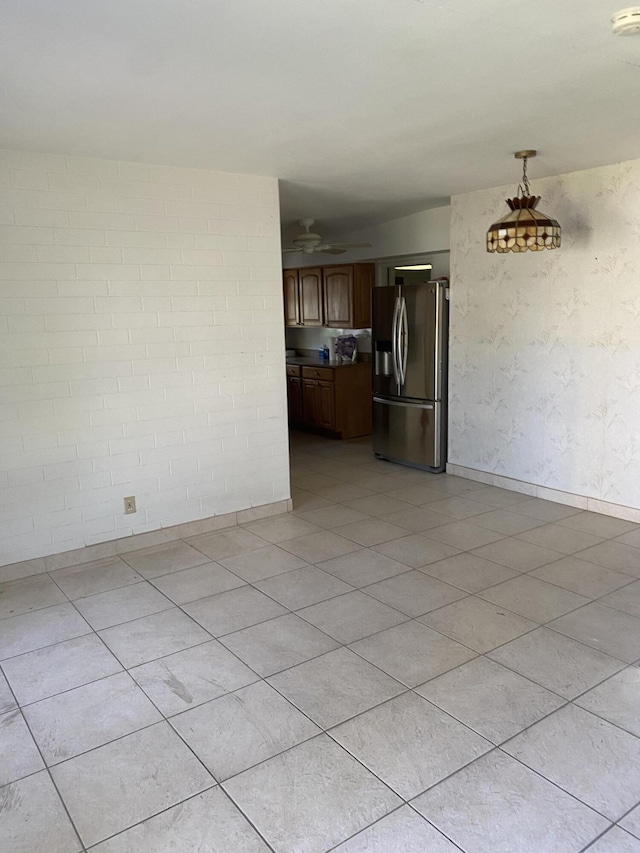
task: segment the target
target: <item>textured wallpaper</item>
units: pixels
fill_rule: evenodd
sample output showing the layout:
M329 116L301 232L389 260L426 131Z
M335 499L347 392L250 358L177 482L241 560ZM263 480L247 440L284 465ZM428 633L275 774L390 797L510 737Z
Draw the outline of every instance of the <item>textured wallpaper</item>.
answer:
M485 252L485 233L490 224L507 210L504 199L515 194L519 167L513 163L514 184L453 197L452 209L451 262L450 463L631 507L640 507L640 160L535 181L535 160L530 170L534 194L541 195L540 209L558 219L562 227L562 247L556 251L499 255Z

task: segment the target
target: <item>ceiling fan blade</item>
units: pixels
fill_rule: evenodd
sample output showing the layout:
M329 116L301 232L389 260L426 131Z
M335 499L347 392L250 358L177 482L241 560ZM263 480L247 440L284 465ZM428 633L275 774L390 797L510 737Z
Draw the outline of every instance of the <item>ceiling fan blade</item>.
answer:
M316 253L331 254L336 255L345 253L347 251L346 249L329 247L322 247L324 248L319 248L315 250Z
M373 245L370 243L359 243L337 242L333 242L329 245L336 248L342 248L346 249L353 248L361 248L370 247Z

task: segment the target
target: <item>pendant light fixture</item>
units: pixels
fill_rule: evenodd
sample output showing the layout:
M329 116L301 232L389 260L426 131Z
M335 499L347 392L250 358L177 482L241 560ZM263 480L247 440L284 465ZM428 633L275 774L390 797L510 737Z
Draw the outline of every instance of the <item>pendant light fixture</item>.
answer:
M640 7L636 6L623 9L613 15L611 19L613 26L613 34L622 36L635 35L640 34Z
M559 248L561 243L561 229L559 223L536 209L541 197L532 196L527 174L527 165L528 159L536 156L536 150L515 151L514 157L523 161L523 169L522 182L519 186L517 196L506 201L510 209L508 213L492 225L487 232L487 251L499 253L533 251Z

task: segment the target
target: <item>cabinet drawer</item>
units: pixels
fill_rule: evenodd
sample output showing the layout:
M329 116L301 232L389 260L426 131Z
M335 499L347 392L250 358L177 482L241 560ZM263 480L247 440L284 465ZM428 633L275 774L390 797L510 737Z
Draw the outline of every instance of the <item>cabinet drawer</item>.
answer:
M302 377L308 379L315 379L330 382L334 382L334 370L331 368L324 368L302 367Z
M286 372L287 376L292 376L299 377L301 374L301 367L297 365L286 365Z

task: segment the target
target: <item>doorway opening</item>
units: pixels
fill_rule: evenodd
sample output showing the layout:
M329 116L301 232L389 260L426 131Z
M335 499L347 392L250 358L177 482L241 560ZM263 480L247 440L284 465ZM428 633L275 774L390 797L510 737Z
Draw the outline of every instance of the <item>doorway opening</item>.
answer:
M399 284L421 283L438 278L449 277L449 265L450 253L448 250L426 254L407 255L380 259L376 262L376 286L391 286Z

